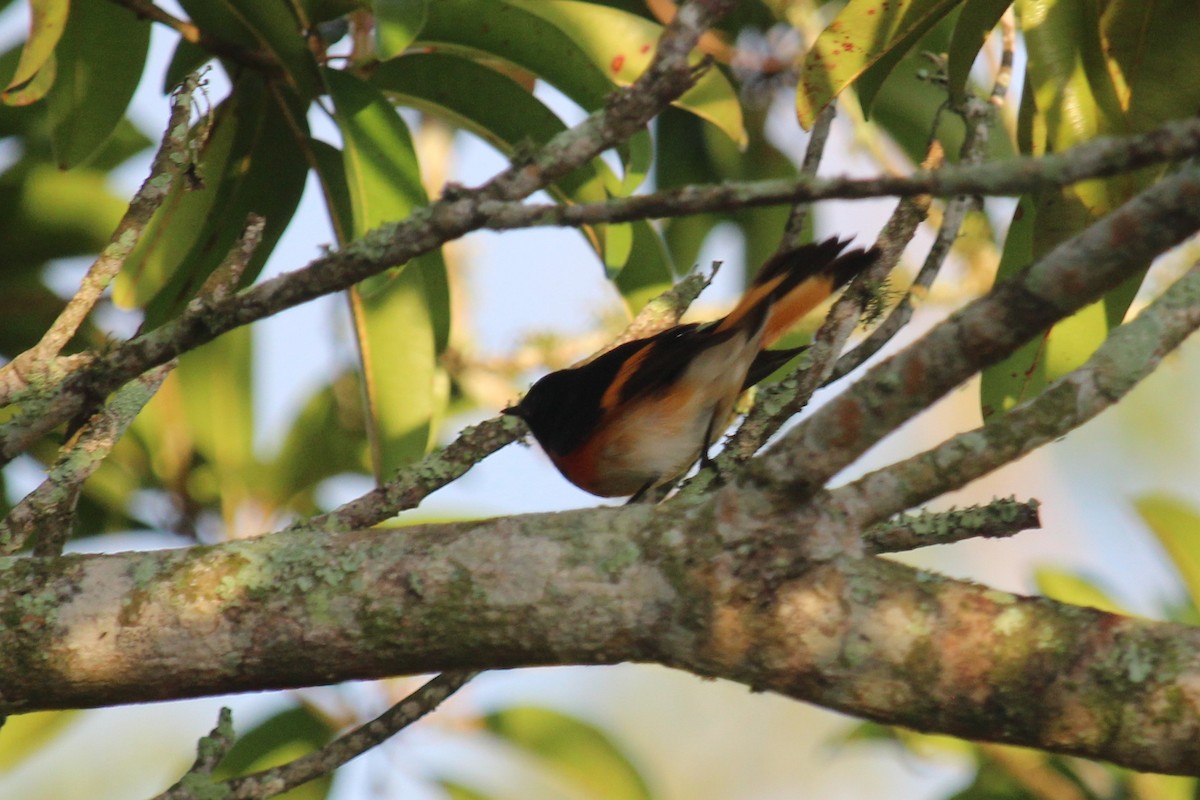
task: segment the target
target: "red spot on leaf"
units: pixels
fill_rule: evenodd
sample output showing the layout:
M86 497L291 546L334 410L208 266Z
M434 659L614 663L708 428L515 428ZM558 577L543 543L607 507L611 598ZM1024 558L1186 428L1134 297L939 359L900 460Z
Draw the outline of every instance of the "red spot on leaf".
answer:
M639 52L642 54L648 53L652 47L648 42L640 47Z
M623 54L619 54L614 56L611 63L611 68L612 72L616 73L620 71L625 61L625 57Z

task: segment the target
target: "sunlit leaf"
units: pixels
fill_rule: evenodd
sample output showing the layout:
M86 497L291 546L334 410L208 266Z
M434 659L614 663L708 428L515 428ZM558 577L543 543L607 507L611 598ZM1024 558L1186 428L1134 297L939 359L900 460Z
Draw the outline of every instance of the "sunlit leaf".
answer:
M382 61L403 53L417 37L425 23L428 14L429 0L372 0L375 21L378 56Z
M41 100L51 89L57 76L57 62L52 52L50 56L30 79L4 92L0 97L4 104L15 107L23 107Z
M1157 538L1179 574L1193 601L1200 605L1200 510L1181 500L1166 495L1152 494L1138 497L1134 502L1135 509Z
M1035 570L1034 577L1038 592L1044 596L1058 601L1075 605L1089 607L1116 614L1129 615L1128 611L1115 601L1094 582L1076 573L1048 567L1040 567Z
M482 792L458 782L446 779L437 780L437 784L449 800L492 800L494 796Z
M419 41L440 47L463 48L468 52L480 52L499 57L548 81L586 110L601 108L613 86L634 78L650 59L661 28L652 22L614 9L566 0L440 0L430 6L430 15ZM744 141L745 133L735 94L722 74L712 69L676 104L713 122L739 143ZM639 185L649 165L651 149L648 133L641 132L618 148L625 168L624 182L611 190L628 193Z
M809 129L820 112L874 63L897 50L910 46L918 35L953 9L961 0L900 0L882 5L875 0L851 0L820 35L805 57L796 97L798 119L804 128Z
M411 54L382 63L372 75L371 82L388 93L398 103L435 114L476 134L507 155L518 156L521 149L545 143L566 128L565 124L522 85L503 74L465 58L436 52ZM555 198L564 202L600 202L608 197L605 187L616 184L607 165L599 158L567 175L548 189ZM602 260L610 276L616 276L629 261L634 242L633 224L586 226L584 233ZM638 267L641 275L626 279L626 285L641 286L646 283L645 273L657 269L653 263ZM470 93L456 90L462 86L474 87ZM660 282L665 276L659 272L651 280Z
M50 743L65 731L70 724L79 718L80 711L51 711L10 716L4 724L4 735L0 737L0 773L12 769Z
M854 82L864 116L870 116L876 96L885 82L897 71L897 67L911 54L921 57L924 62L920 68L925 72L930 72L932 64L919 53L914 53L914 47L927 38L927 34L942 22L951 27L956 19L959 0L952 3L940 3L936 13L926 13L916 16L913 24L904 26L903 31ZM937 47L930 51L940 53L945 47ZM938 88L939 95L944 93Z
M212 470L226 525L233 525L237 510L254 491L255 484L253 442L254 428L252 387L253 341L250 328L241 327L181 357L175 373L180 383L187 423L197 451L205 458Z
M550 768L586 790L589 796L609 800L650 800L650 792L643 776L625 753L600 729L575 717L547 709L529 706L516 706L487 715L484 722L489 730L519 748L539 758Z
M427 453L448 393L448 383L438 365L438 355L445 346L449 330L449 298L445 266L438 250L358 284L349 293L362 364L368 405L373 459L377 478L381 479ZM373 86L343 72L328 69L326 76L343 140L344 171L353 214L352 236L359 236L384 222L402 219L426 201L415 153L406 126L381 92Z
M1126 109L1133 109L1133 98L1150 89L1129 83L1129 78L1140 74L1143 49L1169 45L1162 25L1156 27L1158 38L1132 46L1124 34L1116 34L1124 46L1115 49L1101 39L1101 21L1095 5L1085 0L1059 0L1053 3L1018 0L1019 16L1027 45L1028 65L1019 123L1022 152L1034 155L1062 151L1102 135L1126 133L1139 125ZM1048 383L1082 364L1122 321L1149 263L1101 300L1055 325L1045 336L985 371L982 403L986 417L1037 393ZM1144 170L1110 178L1085 181L1061 188L1046 188L1031 195L1022 212L1031 219L1028 259L1035 260L1114 209L1152 182L1162 170ZM1008 244L998 279L1010 274L1007 268L1022 268L1026 257L1008 258ZM1180 26L1200 25L1200 7L1181 12ZM1148 34L1143 15L1135 9L1125 12L1128 24ZM1159 81L1163 74L1151 68L1146 74Z
M99 150L122 119L139 81L149 45L150 24L119 5L88 0L76 0L71 5L70 15L55 52L57 67L56 81L47 95L52 141L56 160L63 169L78 165Z
M662 28L641 17L599 4L562 0L506 0L536 14L566 33L596 66L607 70L610 80L619 85L630 85L644 72L651 62ZM709 122L740 146L745 146L747 139L737 94L719 70L709 70L673 104Z
M38 99L43 95L27 91L40 71L50 64L53 54L66 26L70 4L69 0L30 0L30 34L23 47L19 62L2 95L3 102L13 105L25 105ZM15 100L16 92L26 89L20 102ZM54 78L52 69L49 78Z

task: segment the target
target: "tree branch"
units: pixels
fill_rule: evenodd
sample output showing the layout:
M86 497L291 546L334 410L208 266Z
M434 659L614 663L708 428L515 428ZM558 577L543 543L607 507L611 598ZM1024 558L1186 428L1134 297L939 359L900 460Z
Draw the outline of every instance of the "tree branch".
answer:
M216 796L236 800L256 800L272 797L327 774L389 738L434 710L452 694L478 673L458 671L440 674L374 719L341 736L317 750L276 767L220 782L213 782L209 777L214 766L203 760L206 739L200 742L202 757L184 779L167 791L157 796L154 800L203 800ZM200 780L188 780L194 773L204 777ZM223 721L229 709L222 709Z
M869 474L851 484L833 491L833 497L860 511L860 523L870 515L877 519L913 506L960 487L1070 432L1112 405L1155 369L1162 359L1200 326L1200 264L1196 264L1133 320L1116 328L1086 363L1049 385L1045 390L982 427L957 435L932 449Z
M1010 498L994 501L986 505L940 512L924 512L917 514L904 514L874 526L864 532L867 552L874 554L906 551L934 545L949 544L971 538L1000 538L1012 536L1022 531L1040 527L1039 502L1035 500L1020 502Z
M1024 342L1119 284L1130 272L1200 229L1200 167L1190 166L1152 186L1074 238L1063 243L1026 270L996 285L988 294L964 307L897 355L874 367L848 390L813 413L767 452L753 467L760 475L788 475L800 497L818 487L883 437L982 368L999 360Z
M649 661L725 678L878 721L1104 759L1142 770L1195 775L1200 761L1200 628L1117 616L1004 593L874 558L815 558L831 537L846 535L845 518L823 501L820 509L800 516L771 492L730 488L704 503L626 507L328 535L306 532L172 551L0 560L0 675L0 712L79 707L318 684L438 670Z
M195 92L200 88L200 76L193 74L188 76L172 96L169 120L147 177L138 189L104 249L89 268L78 290L37 344L0 368L0 402L33 384L38 387L54 379L54 366L66 366L55 358L74 335L119 271L125 260L139 241L145 228L190 160L189 153L192 149L192 133L188 124Z

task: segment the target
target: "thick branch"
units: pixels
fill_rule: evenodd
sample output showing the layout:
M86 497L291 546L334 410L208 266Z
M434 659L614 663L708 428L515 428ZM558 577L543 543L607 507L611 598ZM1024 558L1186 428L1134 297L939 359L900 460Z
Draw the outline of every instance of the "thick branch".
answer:
M0 560L0 712L88 706L317 684L434 670L648 661L727 678L868 718L973 738L985 738L1106 759L1143 770L1195 774L1200 763L1200 628L1124 618L937 577L876 558L813 560L808 545L828 538L836 515L802 518L755 492L729 489L708 503L657 508L637 506L329 536L306 532L175 551Z

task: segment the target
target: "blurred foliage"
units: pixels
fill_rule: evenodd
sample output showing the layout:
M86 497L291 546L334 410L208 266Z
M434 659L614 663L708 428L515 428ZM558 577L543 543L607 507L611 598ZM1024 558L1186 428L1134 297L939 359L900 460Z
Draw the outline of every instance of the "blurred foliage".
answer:
M207 65L228 75L228 91L197 109L195 163L158 210L102 308L149 329L173 319L209 279L253 213L266 217L264 239L242 281L255 281L295 213L307 185L318 187L339 245L426 204L431 163L414 142L426 120L437 119L517 160L567 127L532 88L543 81L589 112L645 68L662 29L662 3L639 0L262 0L240 4L180 0L184 12L205 36L201 44L178 39L169 65L147 61L150 24L117 3L88 0L28 0L31 24L26 42L0 55L0 320L0 359L8 360L35 344L65 303L47 280L55 270L75 270L104 246L129 200L114 193L111 176L162 132L137 130L128 120L128 105L140 80L168 91L186 72ZM84 488L74 532L81 537L141 527L186 534L260 532L271 520L318 511L318 487L343 473L388 475L434 448L450 397L464 407L470 399L442 364L453 329L453 267L446 253L434 252L363 283L350 298L361 364L311 389L274 452L256 446L254 369L265 357L250 330L240 329L188 355ZM549 187L555 202L582 203L629 195L651 178L658 188L795 175L796 167L766 134L769 100L794 91L798 120L809 125L821 108L849 92L872 123L863 140L884 141L912 162L923 157L933 128L952 160L963 137L962 122L942 110L948 94L981 93L973 77L991 78L983 41L1010 5L1002 0L893 0L880 15L877 1L745 0L720 24L712 69L651 127ZM1100 134L1141 131L1200 106L1200 8L1190 2L1023 0L1014 6L1029 60L1016 142L997 128L988 156L1055 152ZM572 268L603 270L632 314L693 264L707 235L722 222L741 231L748 266L762 262L778 242L789 210L775 207L584 228L596 261ZM521 706L481 719L491 737L535 760L581 797L649 798L652 790L632 759L597 727L558 712ZM1196 783L1080 768L1074 759L1025 753L1015 761L1002 751L960 744L979 770L960 798L1033 796L1025 770L1052 774L1089 798L1194 797ZM1086 357L1126 311L1136 280L984 375L984 412L998 413ZM1157 177L1149 171L1023 197L1004 248L1000 275L1016 271ZM304 706L294 706L244 734L223 765L230 775L254 770L316 748L334 733L330 724ZM1166 498L1142 498L1137 507L1197 597L1196 512ZM16 718L0 734L0 770L9 769L53 741L75 716L67 712ZM1038 575L1042 591L1063 600L1116 611L1108 594L1082 576L1046 570ZM67 350L103 350L112 331L89 320ZM888 738L914 750L930 741L868 725L856 738ZM790 51L792 27L820 19L829 24L802 31L813 44L806 56ZM57 430L29 451L43 467L54 459L63 434ZM315 139L308 121L331 110L338 143ZM441 784L450 797L492 797L447 775ZM288 794L295 798L325 797L326 780ZM975 241L994 237L991 227L976 225ZM1195 615L1190 602L1170 614Z

